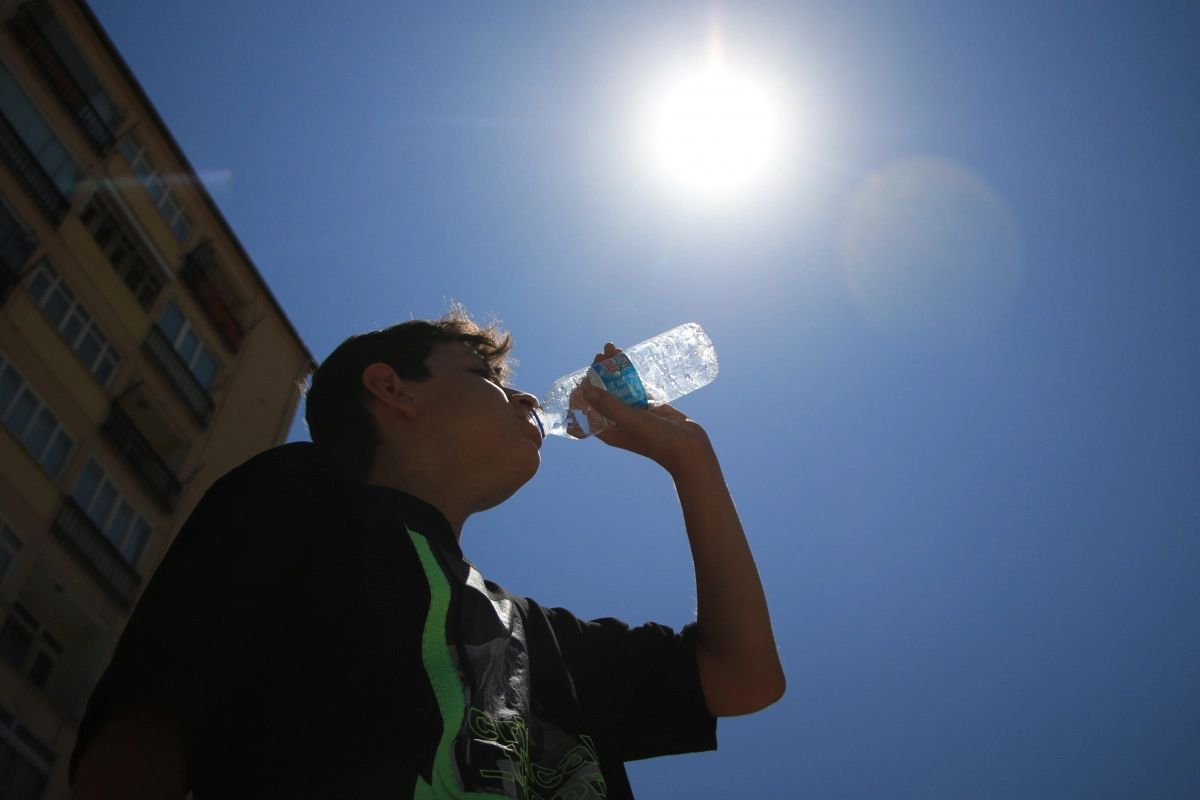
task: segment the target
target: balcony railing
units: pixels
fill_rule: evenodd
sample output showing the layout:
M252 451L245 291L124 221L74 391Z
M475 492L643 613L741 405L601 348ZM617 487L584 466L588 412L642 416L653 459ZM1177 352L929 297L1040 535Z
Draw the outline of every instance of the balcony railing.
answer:
M108 440L121 454L164 510L169 513L173 511L181 491L181 484L172 471L138 429L134 423L119 405L113 403L107 418L101 427L102 432Z
M206 266L195 250L187 256L180 275L211 321L217 329L231 352L236 353L240 348L247 333L234 312L234 304L226 291L213 277L211 273L212 267Z
M56 228L69 210L69 203L5 116L0 112L0 155L43 214Z
M206 389L194 376L187 364L182 360L166 337L157 326L152 326L144 344L145 352L171 385L202 427L207 426L215 406L214 402Z
M98 156L104 158L116 140L107 124L68 69L27 8L23 8L10 20L9 27L25 54L32 62L40 75L54 92Z
M120 605L127 610L131 607L142 578L72 498L64 496L62 506L52 526L53 531L66 547L94 577L102 588Z

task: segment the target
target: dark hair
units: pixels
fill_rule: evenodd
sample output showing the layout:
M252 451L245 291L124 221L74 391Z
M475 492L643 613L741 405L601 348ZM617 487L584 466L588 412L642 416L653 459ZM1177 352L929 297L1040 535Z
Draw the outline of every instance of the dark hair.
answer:
M432 377L425 362L437 344L444 342L464 342L487 361L497 382L504 382L510 374L509 355L513 339L494 321L485 328L472 321L462 306L456 304L441 320L413 320L382 329L352 336L336 348L313 373L307 393L305 418L313 444L357 481L366 482L381 437L377 422L369 407L369 396L362 379L365 369L373 363L387 363L402 379L419 381Z

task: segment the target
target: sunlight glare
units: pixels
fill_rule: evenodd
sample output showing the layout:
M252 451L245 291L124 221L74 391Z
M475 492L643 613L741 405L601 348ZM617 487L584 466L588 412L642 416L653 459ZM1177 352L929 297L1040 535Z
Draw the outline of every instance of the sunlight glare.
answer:
M655 117L654 146L658 161L667 174L687 188L711 195L721 195L743 187L762 174L773 156L777 137L777 121L771 100L761 87L714 64L701 73L682 80L666 93Z

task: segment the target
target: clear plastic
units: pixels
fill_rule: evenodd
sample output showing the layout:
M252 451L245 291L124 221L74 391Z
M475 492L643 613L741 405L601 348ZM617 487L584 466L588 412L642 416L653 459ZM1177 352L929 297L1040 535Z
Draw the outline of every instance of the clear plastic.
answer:
M600 386L620 396L627 404L653 406L670 402L708 384L718 375L719 367L716 352L711 340L698 324L687 323L624 350L627 361L609 359L579 370L557 380L541 402L538 417L545 436L558 435L573 438L584 438L612 427L612 423L592 409L582 398L582 388L588 384Z

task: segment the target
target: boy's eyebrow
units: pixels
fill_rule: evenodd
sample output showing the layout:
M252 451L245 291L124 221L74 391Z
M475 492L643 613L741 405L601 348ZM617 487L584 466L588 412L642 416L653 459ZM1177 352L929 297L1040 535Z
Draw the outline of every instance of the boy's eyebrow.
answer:
M483 356L477 352L471 350L469 354L471 356L473 361L489 369L493 369L491 363Z
M501 373L501 369L498 365L494 364L481 354L476 351L471 350L467 354L472 357L472 361L479 366L485 368L490 373L492 377L498 379Z

